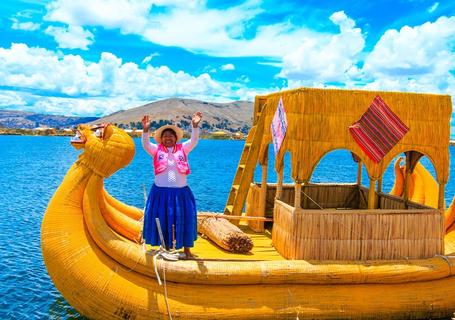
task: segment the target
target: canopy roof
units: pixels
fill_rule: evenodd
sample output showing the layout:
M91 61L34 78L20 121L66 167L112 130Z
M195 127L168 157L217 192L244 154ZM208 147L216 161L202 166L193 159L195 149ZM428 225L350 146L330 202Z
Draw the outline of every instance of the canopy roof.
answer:
M263 137L259 156L260 162L264 161L268 144L272 141L270 125L281 96L288 121L287 133L274 165L278 171L283 165L283 159L286 151L290 151L292 168L291 175L295 181L309 181L313 170L324 155L335 149L346 149L357 155L364 164L370 178L376 180L380 178L392 159L398 154L408 151L417 151L427 156L433 163L439 184L447 183L449 172L449 152L450 122L452 110L451 97L446 95L394 92L351 90L301 88L293 90L278 92L263 96L257 96L255 104L255 123L261 114L266 117ZM348 131L349 126L359 119L377 95L381 97L391 109L410 129L407 133L379 163L372 161L359 146Z

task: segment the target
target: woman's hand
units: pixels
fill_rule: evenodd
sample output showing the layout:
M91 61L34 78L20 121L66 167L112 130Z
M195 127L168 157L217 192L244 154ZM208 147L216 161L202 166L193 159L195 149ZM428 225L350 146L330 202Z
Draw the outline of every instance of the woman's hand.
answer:
M192 122L193 128L197 128L198 127L200 122L202 118L202 114L201 112L196 112L193 116L192 118Z
M142 122L143 133L144 132L148 132L150 127L150 122L149 117L148 115L144 115L141 122Z

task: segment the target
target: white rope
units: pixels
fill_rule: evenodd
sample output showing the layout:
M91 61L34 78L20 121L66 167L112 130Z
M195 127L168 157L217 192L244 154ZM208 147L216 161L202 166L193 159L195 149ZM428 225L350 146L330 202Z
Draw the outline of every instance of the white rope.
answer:
M172 316L170 310L168 299L167 291L167 287L165 271L165 266L163 266L163 278L164 286L165 298L166 306L168 314L170 320L172 320Z
M156 276L158 283L160 286L164 285L164 296L167 310L169 319L172 320L172 317L168 300L167 288L166 275L165 271L165 267L164 263L162 268L163 272L163 283L161 280L158 269L158 258L164 259L163 254L164 253L166 253L166 251L160 250L154 254L153 258L154 268Z

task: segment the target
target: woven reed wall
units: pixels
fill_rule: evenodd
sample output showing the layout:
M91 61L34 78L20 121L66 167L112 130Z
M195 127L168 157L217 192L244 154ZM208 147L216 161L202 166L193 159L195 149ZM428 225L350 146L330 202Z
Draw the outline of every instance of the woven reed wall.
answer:
M449 155L448 151L452 108L450 95L442 95L373 91L301 88L257 97L256 102L266 100L265 109L261 111L266 113L264 135L261 145L260 162L264 162L267 146L271 141L270 124L277 107L280 97L282 97L287 116L288 128L285 139L275 162L276 171L283 167L284 152L289 151L291 155L292 178L297 181L309 181L314 168L325 154L336 149L347 149L358 155L364 164L370 178L379 179L391 161L396 155L405 151L414 150L425 154L433 163L439 183L445 184L448 180L449 160ZM348 127L359 118L367 109L376 95L380 95L392 110L411 129L404 137L384 158L380 163L376 164L361 150L348 131Z
M410 201L405 202L401 197L394 196L389 194L382 193L378 193L378 209L407 209L405 208L412 209L429 209L433 208L425 205ZM367 200L369 189L363 186L360 186L359 189L359 199L360 197L359 206L360 209L367 209Z
M406 207L405 202L402 198L388 194L380 193L379 196L379 208L384 209L405 209ZM410 209L430 209L431 207L421 204L414 202L412 202L408 200L407 203L407 208Z
M354 184L335 184L323 183L321 184L311 184L302 186L301 207L304 209L321 209L314 203L315 202L324 209L336 208L343 209L367 209L368 188ZM407 206L402 198L388 194L382 193L378 193L378 209L430 209L431 207L407 200ZM260 183L252 183L249 190L246 202L246 212L248 216L255 216L254 212L258 212L259 204ZM274 204L276 193L276 184L271 183L267 185L266 208L265 217L273 217ZM293 184L283 184L281 201L293 207L294 205L295 190ZM309 196L314 202L307 198Z
M321 206L323 209L332 208L358 208L359 194L358 189L358 185L354 184L313 184L309 185L306 185L302 187L301 207L305 209L320 209Z
M246 203L246 212L245 210L247 216L259 216L260 204L260 183L251 183L247 196ZM273 217L273 213L276 193L276 184L271 183L267 185L265 216L266 217ZM286 203L293 204L294 200L294 184L283 184L282 189L282 198ZM248 221L248 224L251 229L257 232L263 230L264 222Z
M247 214L258 210L259 206L260 183L252 183L249 189L246 201L246 212ZM274 204L276 193L276 183L268 183L267 186L266 200L265 217L273 217ZM283 184L282 189L282 193L281 200L286 203L293 205L295 193L294 192L294 184Z
M443 216L438 209L412 210L308 210L296 209L280 201L276 201L274 216L274 224L272 234L273 245L281 255L288 259L321 260L376 260L403 259L407 258L418 259L430 258L437 254L443 254L444 248Z
M246 209L245 207L246 216L256 217L257 216L263 216L260 212L260 186L255 183L251 183L247 194L246 205L245 203ZM248 225L250 229L256 232L264 232L264 222L256 221L248 221ZM267 194L269 190L268 188Z

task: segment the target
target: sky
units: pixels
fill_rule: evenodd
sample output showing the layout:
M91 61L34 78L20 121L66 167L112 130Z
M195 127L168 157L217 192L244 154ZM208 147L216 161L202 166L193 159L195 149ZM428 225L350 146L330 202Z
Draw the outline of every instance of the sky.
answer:
M455 98L455 1L394 0L390 1L343 1L321 0L317 1L267 0L228 1L208 0L42 0L0 0L0 109L17 110L72 116L101 116L171 97L191 98L212 102L227 102L237 100L253 101L256 95L300 87L350 88L373 90L424 92L448 94Z

